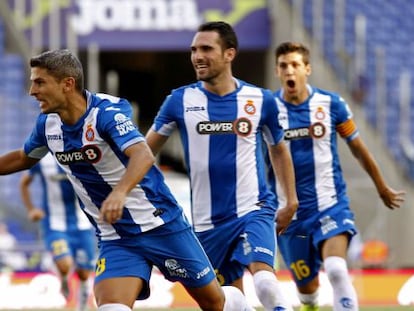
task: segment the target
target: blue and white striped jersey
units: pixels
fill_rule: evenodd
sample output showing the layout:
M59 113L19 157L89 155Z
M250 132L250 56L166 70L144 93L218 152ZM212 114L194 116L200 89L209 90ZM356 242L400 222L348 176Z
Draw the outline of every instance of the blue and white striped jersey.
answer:
M127 147L145 140L131 119L133 109L127 100L104 94L92 94L86 91L87 101L87 110L83 117L74 125L63 124L58 114L40 114L31 135L25 143L24 148L27 155L34 158L41 158L50 150L63 170L67 175L81 201L81 206L85 211L89 219L95 225L100 240L113 240L123 238L129 238L162 225L183 214L182 210L170 192L159 169L153 166L140 183L136 185L127 196L123 212L122 218L114 224L110 224L99 219L99 210L102 203L125 172L128 158L123 152Z
M50 230L68 232L76 232L80 230L85 230L93 228L91 224L79 206L79 203L73 188L64 171L59 166L56 161L49 152L42 160L29 170L29 174L34 177L39 176L43 191L42 196L42 207L45 213L45 217L41 221L43 231L47 234Z
M190 179L192 208L192 221L196 232L206 231L221 223L230 221L265 206L275 209L273 196L267 186L264 162L262 151L262 135L272 145L279 143L283 138L283 132L277 121L277 108L271 91L262 89L235 78L237 89L232 93L222 96L211 93L204 89L201 82L194 83L174 90L165 100L154 122L152 129L159 134L166 136L171 135L174 129L178 128L184 148L185 158Z
M279 121L285 132L284 136L291 153L295 170L296 186L299 203L299 207L296 214L297 219L304 219L318 211L322 211L333 206L340 200L349 201L346 192L346 185L343 177L338 154L337 134L349 141L360 135L352 119L352 113L345 101L334 93L307 86L310 94L307 100L299 105L294 105L283 101L283 89L274 93L279 111ZM285 199L277 185L276 187L277 196L280 206L284 206ZM271 180L274 182L272 173Z

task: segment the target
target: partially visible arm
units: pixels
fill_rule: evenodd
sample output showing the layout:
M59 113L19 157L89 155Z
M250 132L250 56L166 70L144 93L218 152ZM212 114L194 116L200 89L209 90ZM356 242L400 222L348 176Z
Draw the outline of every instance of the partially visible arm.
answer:
M361 138L357 137L349 142L348 145L354 157L358 160L360 164L363 168L368 174L372 180L376 188L379 195L383 201L386 206L391 209L399 208L404 201L405 191L397 191L388 186L385 180L382 175L379 167L373 156L370 152Z
M283 141L278 144L269 147L269 154L272 164L274 172L278 179L285 194L287 201L285 207L279 209L277 215L277 233L280 234L286 229L298 207L298 200L296 191L294 169L290 152Z
M15 150L0 156L0 175L5 175L13 173L30 168L40 160L38 159L31 158L26 155L22 149L18 150Z
M161 135L151 129L150 128L146 135L147 144L148 144L154 155L157 155L168 138L168 136Z
M114 188L107 198L103 201L100 212L103 220L108 222L113 223L120 219L122 215L123 208L127 194L141 181L155 162L155 158L147 144L145 142L141 142L132 145L125 150L125 153L129 158L125 173Z
M25 173L22 177L20 181L20 190L23 203L28 213L28 218L32 221L38 221L44 217L44 213L43 210L34 206L31 198L30 191L30 184L31 184L33 180L33 176L27 173Z

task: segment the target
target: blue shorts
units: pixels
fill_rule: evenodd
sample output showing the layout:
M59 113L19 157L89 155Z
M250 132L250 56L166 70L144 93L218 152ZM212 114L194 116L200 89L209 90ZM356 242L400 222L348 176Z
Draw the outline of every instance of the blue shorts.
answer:
M343 233L348 233L350 238L358 232L354 223L354 216L347 203L339 203L337 205L303 220L294 220L283 234L278 236L278 243L281 254L287 267L290 271L297 285L302 286L314 279L318 274L322 264L321 251L320 246L323 241Z
M196 233L215 269L219 283L222 285L228 285L243 276L246 267L253 262L263 262L273 267L276 249L274 211L263 207L261 210L251 212L231 222L220 225L210 230Z
M140 234L133 238L115 240L111 241L102 241L100 244L100 252L98 262L97 260L95 283L108 278L125 277L135 277L143 279L146 283L143 289L137 299L144 299L148 298L150 293L149 286L149 282L153 266L157 267L169 281L173 282L178 281L185 287L192 288L202 287L210 283L215 277L214 271L205 253L191 228L182 218L179 217L173 221L155 229Z
M48 250L52 253L53 259L55 261L67 256L71 256L76 264L77 267L88 270L93 270L95 265L96 256L97 240L93 230L63 231L58 231L52 230L45 233L45 244Z

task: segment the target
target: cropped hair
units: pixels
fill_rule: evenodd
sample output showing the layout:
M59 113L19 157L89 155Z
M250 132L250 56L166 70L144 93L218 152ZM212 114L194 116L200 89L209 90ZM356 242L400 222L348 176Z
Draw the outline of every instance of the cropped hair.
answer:
M294 42L285 42L278 45L278 46L275 50L275 55L276 63L277 63L279 56L284 55L290 53L296 52L302 55L302 58L305 65L308 65L310 62L310 52L308 48L304 45L302 43Z
M238 48L238 41L237 36L232 26L229 24L225 22L221 21L214 21L212 22L207 22L203 24L201 24L198 28L198 32L214 31L218 33L221 40L223 49L234 48L237 52Z
M59 81L67 77L72 77L75 81L75 87L77 91L82 92L84 88L84 80L83 67L81 63L77 57L67 49L60 49L58 50L46 51L30 59L30 68L37 67L46 69L49 74Z

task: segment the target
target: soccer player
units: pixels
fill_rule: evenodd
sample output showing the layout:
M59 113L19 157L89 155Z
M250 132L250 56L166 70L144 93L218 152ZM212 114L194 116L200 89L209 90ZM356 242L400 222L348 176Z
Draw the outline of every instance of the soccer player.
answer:
M338 135L345 140L352 153L372 180L384 204L391 209L398 208L404 200L404 192L391 189L384 179L376 162L364 143L352 118L352 113L346 102L337 94L313 87L308 84L308 78L311 73L310 54L308 48L299 43L287 42L279 45L275 50L276 66L276 75L280 79L281 89L274 93L279 111L278 120L285 132L285 139L290 149L294 164L299 205L293 220L285 232L277 237L281 253L296 283L302 305L301 311L320 310L317 304L319 287L318 274L322 264L333 288L335 311L353 311L358 310L357 296L349 275L346 260L347 250L352 237L357 231L354 222L354 215L351 209L338 157L337 140ZM278 191L278 183L276 183L276 193L279 201L283 202L284 194Z
M136 299L143 299L149 296L149 281L153 266L157 266L168 280L181 282L203 310L232 310L236 311L245 310L245 297L240 291L229 286L221 290L209 260L193 232L180 207L168 188L159 169L154 164L154 157L143 136L131 119L132 107L127 100L104 94L93 94L83 88L83 70L80 62L69 50L56 50L44 52L30 59L31 73L30 94L39 101L40 114L32 131L22 149L11 151L0 156L0 175L8 174L32 167L50 151L68 177L81 201L81 207L95 228L98 238L99 254L95 271L94 294L99 311L131 311Z
M82 311L86 310L90 293L88 279L93 271L96 258L95 254L96 242L93 227L79 206L78 200L71 184L67 178L65 173L58 165L52 154L48 153L44 158L21 177L20 188L23 202L27 210L29 219L33 221L41 221L41 231L46 247L51 253L56 267L60 276L62 294L68 299L70 292L70 287L68 282L69 276L74 267L80 283L77 299L77 310ZM43 191L42 198L42 208L35 207L31 196L30 187L35 177L39 175Z
M193 228L217 272L217 276L222 285L232 285L242 289L242 277L246 267L252 274L257 295L266 310L292 310L281 289L273 268L275 256L275 207L274 198L266 183L265 165L262 153L262 135L265 137L276 173L279 177L287 198L286 206L277 219L280 232L286 229L297 207L297 203L293 169L290 156L283 140L283 131L276 121L277 113L275 101L270 90L262 89L233 77L232 72L232 63L236 56L238 45L236 34L230 25L221 21L205 23L199 26L191 45L191 59L198 82L175 89L165 100L151 128L147 134L147 142L156 155L175 128L179 129L181 135L191 188L191 199Z

